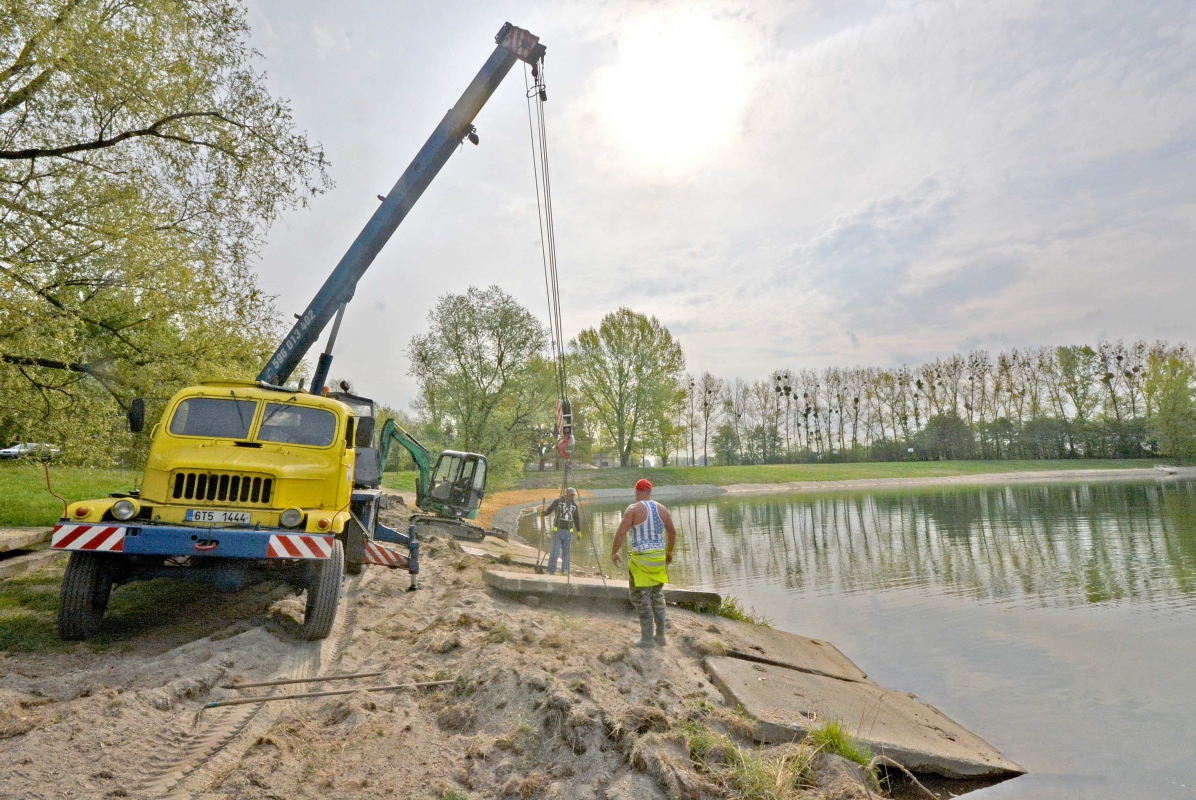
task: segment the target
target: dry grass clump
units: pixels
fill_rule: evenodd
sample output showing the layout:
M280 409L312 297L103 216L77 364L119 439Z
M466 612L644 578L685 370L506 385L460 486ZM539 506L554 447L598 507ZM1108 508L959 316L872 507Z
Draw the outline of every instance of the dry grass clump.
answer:
M522 721L515 729L508 734L495 740L494 745L496 749L521 755L535 752L541 748L541 738L534 728Z
M535 771L526 776L513 776L503 785L499 796L505 798L511 797L524 798L530 798L542 796L551 779L548 775L540 771Z
M486 642L491 643L503 643L508 642L514 639L515 635L505 623L501 622L496 622L491 627L486 637Z

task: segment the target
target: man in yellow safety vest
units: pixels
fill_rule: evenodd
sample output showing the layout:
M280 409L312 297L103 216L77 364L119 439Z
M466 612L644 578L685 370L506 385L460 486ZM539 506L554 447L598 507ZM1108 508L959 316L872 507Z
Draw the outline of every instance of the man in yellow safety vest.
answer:
M642 478L636 485L636 502L627 508L615 535L611 555L612 561L617 567L620 563L619 553L624 541L628 540L630 596L640 618L641 638L636 645L644 648L665 646L665 604L662 585L668 583L667 566L671 563L676 540L676 531L668 509L651 499L652 483Z

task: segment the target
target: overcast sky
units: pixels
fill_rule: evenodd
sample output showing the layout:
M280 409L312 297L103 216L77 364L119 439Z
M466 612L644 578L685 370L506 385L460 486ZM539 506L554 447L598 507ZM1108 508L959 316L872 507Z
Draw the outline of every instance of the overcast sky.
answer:
M1196 340L1196 6L1183 1L838 2L538 3L249 0L254 46L262 52L272 92L291 99L298 125L326 148L336 187L273 227L259 266L263 284L287 315L302 310L393 183L493 50L493 37L505 20L529 30L547 46L549 138L565 332L570 337L621 305L656 316L682 341L690 371L760 379L776 368L914 363L958 350L1087 342L1102 338ZM362 280L338 340L334 373L382 402L405 405L415 396L404 351L439 296L495 282L547 320L521 62L476 120L482 145L459 149Z

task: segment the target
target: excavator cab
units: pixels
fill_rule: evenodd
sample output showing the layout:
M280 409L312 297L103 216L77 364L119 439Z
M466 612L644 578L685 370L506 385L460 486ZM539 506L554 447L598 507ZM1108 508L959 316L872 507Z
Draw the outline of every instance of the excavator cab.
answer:
M405 449L412 457L420 474L416 486L416 504L426 513L449 520L475 519L485 492L488 469L487 458L480 454L447 450L442 452L433 466L431 453L416 437L389 418L383 425L379 439L379 458L382 465L387 463L392 445L397 444Z
M486 458L479 454L450 451L444 451L439 456L431 476L428 496L423 505L428 510L441 516L471 519L476 517L485 489L488 466Z

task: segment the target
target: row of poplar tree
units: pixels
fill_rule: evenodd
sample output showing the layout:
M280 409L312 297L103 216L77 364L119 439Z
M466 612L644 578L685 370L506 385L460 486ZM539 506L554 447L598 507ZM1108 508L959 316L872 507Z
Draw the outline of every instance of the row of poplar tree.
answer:
M690 462L727 464L841 460L1127 458L1196 456L1196 418L1193 414L1194 360L1188 346L1138 341L1014 350L994 355L982 349L891 370L865 367L779 370L763 381L724 380L709 374L685 379L685 397L679 417L687 439L680 451Z
M568 344L565 362L577 421L577 459L583 462L602 452L623 466L645 464L746 464L815 461L949 459L1008 459L1196 457L1196 363L1187 345L1112 342L988 354L984 349L890 370L867 367L779 370L764 380L722 379L711 374L687 375L682 347L656 318L624 308L606 315L597 327L584 330ZM444 296L429 316L429 331L413 340L409 352L420 390L416 423L433 442L486 453L508 475L529 462L541 468L555 461L553 421L555 385L548 338L535 316L497 286Z

